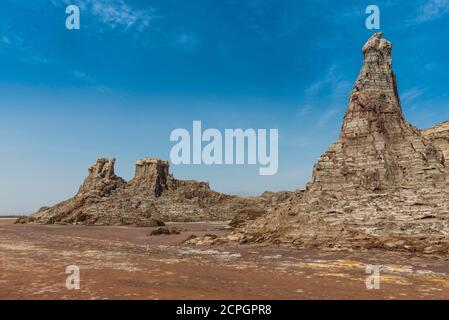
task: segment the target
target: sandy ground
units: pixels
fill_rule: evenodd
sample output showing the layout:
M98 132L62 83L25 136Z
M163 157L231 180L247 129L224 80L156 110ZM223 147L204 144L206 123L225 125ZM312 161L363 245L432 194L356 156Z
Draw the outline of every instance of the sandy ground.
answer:
M449 299L449 258L430 256L420 256L403 253L388 253L380 251L335 252L307 251L274 247L240 246L189 247L180 245L182 241L192 234L200 235L208 233L225 234L224 223L188 223L170 224L184 230L178 235L148 236L153 228L25 225L13 225L14 219L0 219L0 299ZM367 264L381 265L380 289L368 290L365 285ZM70 264L80 267L80 290L68 290L65 285L67 276L66 269Z

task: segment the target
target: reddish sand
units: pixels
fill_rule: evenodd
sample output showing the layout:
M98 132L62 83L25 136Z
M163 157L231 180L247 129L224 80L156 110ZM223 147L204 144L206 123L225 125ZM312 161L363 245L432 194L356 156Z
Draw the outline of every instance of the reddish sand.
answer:
M148 236L153 228L25 225L13 225L13 219L0 219L0 299L355 299L449 299L449 263L447 257L421 256L404 253L388 253L380 251L359 252L339 252L307 251L274 247L238 246L191 247L180 245L191 234L201 235L206 233L225 234L224 223L182 223L169 225L184 229L179 235ZM379 289L368 290L365 285L367 264L382 265ZM80 269L80 290L68 290L65 285L67 275L65 271L68 265L77 265Z

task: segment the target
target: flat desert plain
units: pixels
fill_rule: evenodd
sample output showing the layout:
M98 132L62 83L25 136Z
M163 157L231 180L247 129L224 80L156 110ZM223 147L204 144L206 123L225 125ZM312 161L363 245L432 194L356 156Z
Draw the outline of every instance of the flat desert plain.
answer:
M170 235L148 236L154 228L41 225L14 225L14 219L1 218L0 226L0 299L449 299L449 262L447 257L394 252L371 251L334 252L257 246L253 245L238 246L224 245L205 247L184 246L181 242L193 234L198 235L211 234L222 235L227 233L226 223L173 223L167 225L181 230L180 234ZM70 265L77 265L80 271L80 289L66 289L66 268ZM365 281L370 275L366 273L366 265L380 265L380 288L368 290Z

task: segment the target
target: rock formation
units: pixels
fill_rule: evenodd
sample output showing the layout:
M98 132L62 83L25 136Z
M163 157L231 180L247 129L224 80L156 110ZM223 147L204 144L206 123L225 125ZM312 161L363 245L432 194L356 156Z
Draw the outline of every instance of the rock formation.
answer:
M48 224L58 223L63 224L111 225L127 225L154 226L158 225L159 213L150 198L142 198L130 197L127 191L128 185L126 181L115 175L114 170L115 159L110 160L105 158L99 158L94 165L89 168L89 174L79 189L78 193L72 198L62 202L52 207L43 207L36 213L28 218L19 219L18 222L32 222Z
M445 162L446 166L449 166L449 121L446 121L436 126L422 131L423 136L432 141L433 144L441 149L445 158Z
M158 197L165 191L169 189L169 185L173 183L174 180L172 176L169 175L169 166L168 161L161 160L156 158L145 158L136 162L136 166L135 175L130 184L131 187L140 191L149 193L153 196Z
M448 145L447 125L422 133L404 120L398 94L395 75L392 70L391 43L382 38L382 33L375 33L363 47L364 63L350 96L349 102L339 138L319 159L314 167L312 179L304 190L298 190L287 200L279 205L275 212L248 223L231 234L227 240L236 241L243 243L250 242L274 243L302 247L349 248L366 248L379 247L396 250L449 253L449 169L446 165L444 156L448 151L443 152L439 147Z
M211 190L208 183L192 181L177 180L170 174L168 161L148 157L136 162L135 176L129 183L114 174L115 159L100 158L89 170L89 174L74 197L51 207L44 207L30 217L20 217L16 223L73 224L100 225L123 225L156 226L161 225L160 221L188 221L229 220L242 208L251 208L260 206L258 201L254 199L247 199L222 194Z
M242 198L221 194L210 189L208 183L202 182L177 180L169 172L168 162L152 158L138 160L134 177L129 183L114 174L114 160L100 159L89 170L89 174L75 197L49 208L42 208L30 218L22 218L17 222L105 224L159 225L158 221L183 221L226 220L234 218L231 224L236 229L224 239L213 236L190 238L186 244L210 244L228 241L243 243L272 243L307 248L380 248L418 252L449 254L449 122L421 131L408 123L403 116L395 76L392 69L392 44L383 38L381 33L375 33L362 48L364 63L351 94L339 137L318 160L313 169L312 179L305 188L294 192L266 193L257 198Z

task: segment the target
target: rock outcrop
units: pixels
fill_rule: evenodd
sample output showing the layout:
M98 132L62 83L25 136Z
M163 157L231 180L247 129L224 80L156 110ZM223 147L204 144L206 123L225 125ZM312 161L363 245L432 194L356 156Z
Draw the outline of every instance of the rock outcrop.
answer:
M89 174L79 189L77 196L81 198L92 197L102 197L110 195L114 190L118 188L122 188L126 185L126 181L119 177L115 175L114 168L115 162L115 158L110 160L106 158L101 158L96 161L96 163L88 169Z
M312 247L331 248L369 248L376 247L398 250L449 253L449 172L441 147L445 149L447 126L422 133L404 120L397 89L396 78L392 70L391 43L382 38L382 33L377 33L370 38L363 48L364 63L350 97L339 139L320 157L313 170L313 176L306 189L297 191L287 200L279 205L275 212L248 223L231 234L227 241L274 243L308 248Z
M160 214L149 197L133 197L128 192L128 183L121 178L115 175L114 170L115 159L110 160L105 158L99 158L94 165L89 168L89 174L79 189L78 193L72 198L50 207L44 207L27 219L18 220L19 223L30 222L48 224L75 224L98 225L123 225L158 226L157 219L160 219Z
M145 158L136 162L136 168L134 177L130 183L130 187L141 192L145 192L151 194L151 196L159 197L164 191L168 190L174 181L173 177L169 175L169 165L168 161L161 160L156 158Z
M169 162L155 158L147 158L137 161L134 178L129 182L115 175L114 169L115 159L100 158L89 170L89 174L74 197L51 207L44 207L30 217L22 217L18 219L17 223L108 225L160 226L160 221L223 221L232 219L241 208L251 208L261 206L257 200L225 195L211 190L208 183L204 182L177 180L169 172Z
M442 150L445 160L446 166L449 166L449 120L431 128L423 130L422 131L423 136L432 141L433 144Z

